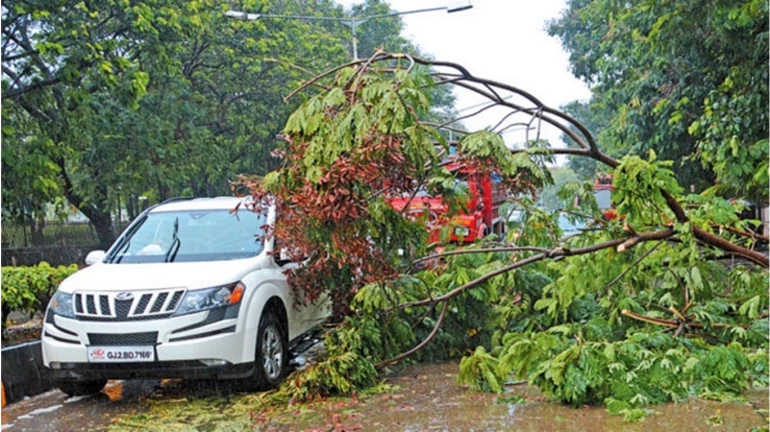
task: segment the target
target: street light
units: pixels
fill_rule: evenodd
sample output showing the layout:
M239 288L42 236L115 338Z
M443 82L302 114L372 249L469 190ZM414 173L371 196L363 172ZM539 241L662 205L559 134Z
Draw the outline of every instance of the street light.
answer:
M458 5L438 7L375 15L360 17L352 16L348 18L305 16L281 15L259 14L248 13L240 11L231 10L225 11L225 16L232 18L248 20L257 20L261 18L295 19L300 20L308 20L333 21L340 22L350 27L352 32L352 43L354 60L358 60L357 33L358 26L370 20L401 15L440 11L445 11L449 13L461 12L472 8L470 1Z

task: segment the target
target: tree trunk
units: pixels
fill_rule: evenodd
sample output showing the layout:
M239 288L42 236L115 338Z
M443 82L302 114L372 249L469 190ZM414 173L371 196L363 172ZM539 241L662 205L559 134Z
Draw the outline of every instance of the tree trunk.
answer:
M159 198L159 202L162 202L170 198L170 193L169 188L165 185L164 185L162 181L158 180L158 186Z
M45 218L44 213L41 212L35 217L30 218L31 236L33 246L42 246L46 245L46 240L44 236L43 231L45 227Z
M69 177L66 165L63 158L59 158L56 162L60 169L60 174L64 184L63 192L69 202L83 213L95 227L97 234L100 248L107 250L114 240L114 236L111 216L108 204L108 191L105 185L99 185L96 189L96 198L89 204L85 203L83 197L76 193L72 182Z
M129 221L133 221L136 217L137 213L137 198L133 193L129 193L126 200L126 204L129 220Z
M94 212L93 217L89 217L95 228L99 241L100 249L107 250L113 242L115 237L113 232L112 219L109 211L104 211L100 212Z

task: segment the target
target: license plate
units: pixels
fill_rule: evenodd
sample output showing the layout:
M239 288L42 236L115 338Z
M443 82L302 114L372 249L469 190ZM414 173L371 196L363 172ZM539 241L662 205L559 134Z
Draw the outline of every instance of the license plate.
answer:
M94 363L107 363L130 362L151 362L155 360L154 351L153 346L92 346L87 348L88 357L88 361Z

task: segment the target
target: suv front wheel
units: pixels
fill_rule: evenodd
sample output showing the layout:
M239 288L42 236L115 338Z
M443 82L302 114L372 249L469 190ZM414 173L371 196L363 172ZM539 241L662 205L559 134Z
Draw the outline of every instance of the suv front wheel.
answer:
M288 366L288 356L287 337L284 325L272 311L265 311L260 321L257 337L254 378L257 389L275 388L282 381L286 373Z

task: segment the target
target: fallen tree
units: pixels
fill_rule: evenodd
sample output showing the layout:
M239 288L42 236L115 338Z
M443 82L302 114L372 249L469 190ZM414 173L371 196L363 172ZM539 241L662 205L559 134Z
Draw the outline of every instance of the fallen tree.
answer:
M738 218L739 207L711 192L686 195L673 176L670 165L652 152L645 158L632 154L617 160L600 151L588 130L572 117L516 87L475 76L460 65L379 51L369 59L349 63L311 77L285 99L305 90L317 92L290 117L284 130L285 147L275 153L284 160L280 169L260 179L244 177L239 182L261 201L274 199L282 218L272 234L305 264L288 275L301 301L314 301L326 293L333 299L335 327L326 335L327 357L288 380L278 394L298 401L316 394L344 392L374 383L379 370L410 357L424 360L463 356L459 380L476 388L501 391L508 378L527 379L553 399L574 404L605 403L610 410L638 418L640 406L681 399L694 392L709 395L736 394L753 382L767 385L768 257L752 248L758 238L748 223ZM455 212L465 197L454 188L455 174L444 169L451 146L456 146L455 159L482 173L498 172L512 202L524 211L524 221L504 239L488 238L469 248L435 253L423 223L389 206L388 197L414 197L420 190L441 196ZM532 203L532 197L550 178L545 164L555 155L591 158L614 172L614 201L620 219L604 221L586 186L572 185L564 190L566 200L581 195L579 212L598 221L589 230L562 243L556 215L542 213ZM440 125L421 121L431 108L425 90L446 84L478 94L489 102L475 112ZM486 111L500 113L496 125L479 131L461 131L455 123ZM540 138L543 127L557 128L573 141L566 148L555 148ZM500 134L521 127L521 147L509 150ZM449 143L443 132L450 129L462 138ZM424 261L438 262L437 266L424 270Z

